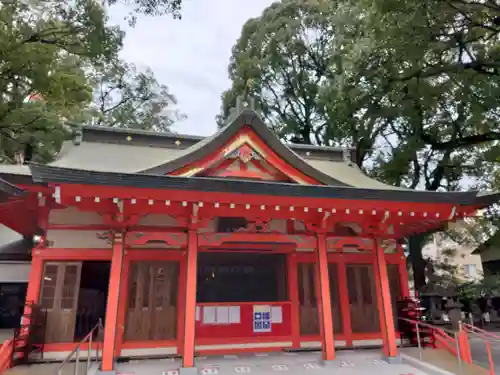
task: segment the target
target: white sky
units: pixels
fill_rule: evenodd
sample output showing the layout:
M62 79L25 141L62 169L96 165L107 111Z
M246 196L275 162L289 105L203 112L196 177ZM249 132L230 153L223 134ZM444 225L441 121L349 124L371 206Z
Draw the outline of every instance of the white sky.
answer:
M126 61L134 63L139 67L149 66L154 72L159 82L167 85L178 100L179 110L187 115L188 119L176 124L173 130L185 134L209 135L216 131L215 117L219 112L221 103L220 94L230 87L227 70L232 47L240 35L243 24L250 18L259 16L266 7L273 3L273 0L183 0L182 20L174 20L167 16L161 17L140 17L135 28L129 28L122 20L127 11L123 8L114 6L110 8L109 15L114 23L119 22L127 32L124 49L122 55Z

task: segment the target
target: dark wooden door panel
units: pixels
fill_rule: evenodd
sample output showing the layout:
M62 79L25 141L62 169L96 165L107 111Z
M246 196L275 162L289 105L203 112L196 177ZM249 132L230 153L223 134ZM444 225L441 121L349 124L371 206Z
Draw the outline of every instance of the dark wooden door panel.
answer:
M300 315L300 331L301 335L315 335L319 334L319 321L318 312L315 283L315 264L311 263L298 263L298 279Z
M160 340L172 340L176 339L177 323L177 298L179 271L179 264L175 262L160 261L156 262L135 262L131 263L129 279L128 308L125 331L125 339L129 341Z
M353 333L366 333L379 332L380 328L374 274L373 269L373 265L369 264L352 264L347 266L347 281L350 309L352 329Z
M391 301L393 310L394 318L394 323L397 328L398 326L398 318L397 311L398 313L397 305L397 301L402 298L402 287L400 278L399 265L395 264L388 264L387 267L389 282L391 297Z
M81 262L63 263L57 263L49 262L44 264L44 269L40 297L40 303L43 309L47 312L46 325L46 343L52 343L73 342L75 328L82 264Z
M330 263L328 268L329 270L330 292L331 296L331 300L332 314L334 333L343 333L342 317L341 313L339 293L338 272L338 268L337 264Z

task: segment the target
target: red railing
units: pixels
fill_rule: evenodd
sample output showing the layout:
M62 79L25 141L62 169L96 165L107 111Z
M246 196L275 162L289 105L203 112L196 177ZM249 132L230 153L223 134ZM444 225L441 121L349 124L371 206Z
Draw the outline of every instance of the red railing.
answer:
M6 340L0 347L0 374L1 374L5 371L11 367L12 362L13 344L13 340Z
M446 350L457 358L459 372L462 373L462 363L472 363L472 358L467 333L460 327L458 331L454 331L442 328L420 321L403 318L399 318L399 319L415 325L420 360L424 359L423 358L421 334L421 328L426 328L431 330L433 339L433 346L436 348L440 348Z
M468 333L480 338L484 340L486 352L487 352L489 369L489 375L495 375L495 371L493 358L491 350L491 346L490 341L495 341L500 342L500 336L484 330L469 324L463 324L463 329Z

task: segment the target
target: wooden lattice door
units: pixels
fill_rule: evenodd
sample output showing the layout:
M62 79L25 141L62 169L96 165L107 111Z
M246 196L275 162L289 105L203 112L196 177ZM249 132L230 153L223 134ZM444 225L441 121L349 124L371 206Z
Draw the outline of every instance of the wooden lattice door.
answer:
M313 263L298 263L299 296L300 316L300 329L301 335L314 335L319 334L319 320L317 303L316 280L316 265ZM340 305L339 293L337 264L331 263L328 266L333 325L334 333L342 333L343 329Z
M177 328L177 300L179 269L179 262L156 261L154 262L134 262L130 265L127 319L125 329L125 340L130 341L159 340L175 340Z
M398 327L398 316L397 301L402 298L402 288L399 267L397 264L388 264L387 267L391 297L391 302L393 310L394 321L395 327Z
M319 322L315 281L315 263L298 263L298 279L300 315L300 331L301 335L315 335L319 334Z
M369 264L349 264L346 269L349 300L350 306L351 324L353 333L371 333L380 331L380 326L377 301L374 276L373 265Z
M330 292L331 298L331 304L332 314L334 333L342 333L343 331L342 317L341 313L339 293L338 272L338 268L337 264L333 263L329 263L328 267L329 271Z
M74 342L75 327L78 304L78 295L79 293L82 262L62 263L57 263L49 262L44 264L44 269L40 297L40 305L46 312L46 322L45 337L46 343L51 343Z

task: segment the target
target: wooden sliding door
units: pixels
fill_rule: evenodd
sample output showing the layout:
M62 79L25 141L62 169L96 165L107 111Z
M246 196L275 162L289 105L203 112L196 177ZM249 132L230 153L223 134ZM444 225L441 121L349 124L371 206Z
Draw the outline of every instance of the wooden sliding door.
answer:
M319 320L317 303L316 282L316 265L313 263L298 263L298 270L299 290L300 312L300 329L301 335L315 335L319 334ZM328 265L329 273L330 293L332 309L332 314L334 333L342 333L343 329L340 305L338 282L338 269L337 264L331 263Z
M74 341L76 316L77 312L82 262L61 263L47 262L44 266L43 276L40 295L40 304L42 308L46 313L46 320L45 337L46 343L61 343Z
M320 333L316 291L315 284L315 263L298 263L298 279L300 315L300 334L304 336L311 335L317 335Z
M330 289L332 312L333 326L334 330L334 334L339 333L343 333L343 328L341 311L340 304L339 292L338 273L338 265L334 263L329 263L329 273Z
M130 263L127 315L125 330L125 340L130 341L161 340L175 340L177 328L177 300L179 277L179 263L171 261L155 261L147 262L139 261Z
M380 326L373 266L372 264L349 264L346 269L349 300L352 330L353 333L372 333L380 331Z

